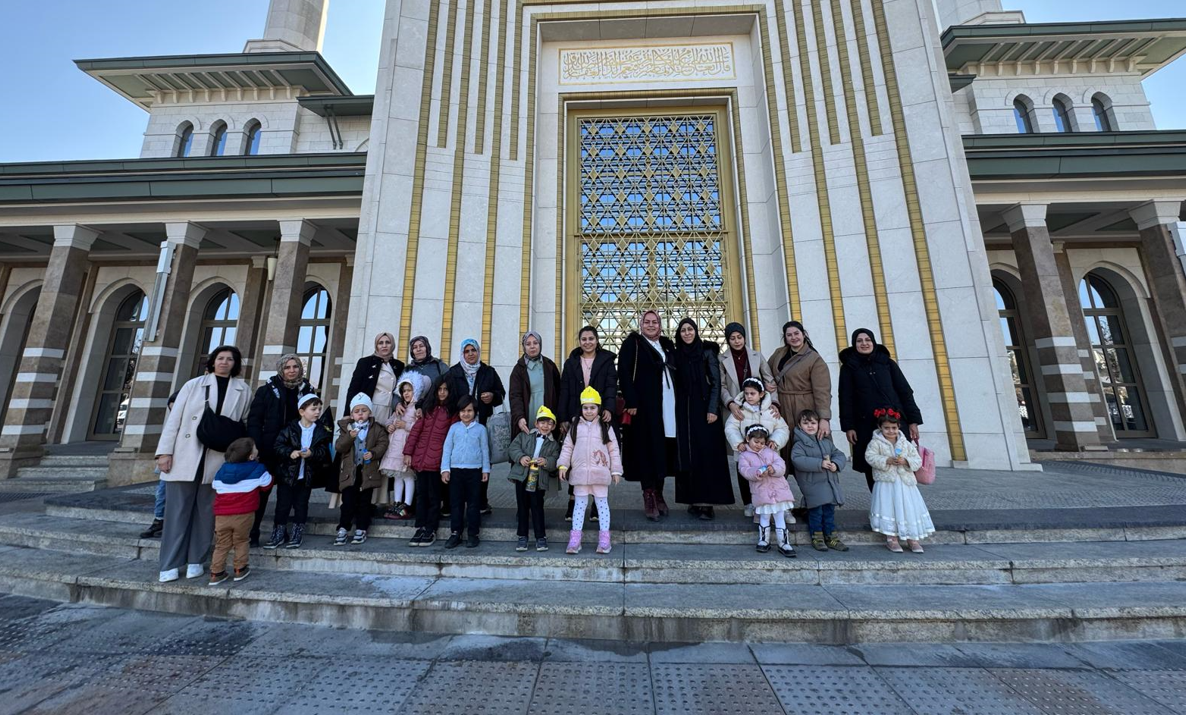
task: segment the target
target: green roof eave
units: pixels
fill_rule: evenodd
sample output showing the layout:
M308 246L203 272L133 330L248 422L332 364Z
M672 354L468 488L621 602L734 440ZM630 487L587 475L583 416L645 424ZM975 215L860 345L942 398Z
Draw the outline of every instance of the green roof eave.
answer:
M1178 176L1186 177L1186 131L1149 131L1145 132L1111 132L1067 134L973 135L962 137L972 181L1023 179L1129 178Z
M375 95L357 95L348 97L303 97L298 100L300 106L311 111L320 116L325 117L331 113L337 117L352 116L370 116L373 112Z
M221 157L0 164L0 205L64 202L115 202L131 200L166 200L205 198L294 198L318 196L361 196L366 160L366 152L330 154Z

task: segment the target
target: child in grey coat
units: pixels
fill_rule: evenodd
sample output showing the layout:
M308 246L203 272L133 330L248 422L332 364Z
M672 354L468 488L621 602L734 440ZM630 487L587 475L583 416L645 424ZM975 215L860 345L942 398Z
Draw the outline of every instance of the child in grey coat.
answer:
M798 416L793 438L792 464L796 481L803 495L803 506L807 508L808 523L813 548L819 551L835 550L848 551L847 547L835 533L834 511L837 505L843 505L843 495L838 474L846 466L847 460L843 452L836 448L831 438L819 434L819 415L811 410L803 410Z

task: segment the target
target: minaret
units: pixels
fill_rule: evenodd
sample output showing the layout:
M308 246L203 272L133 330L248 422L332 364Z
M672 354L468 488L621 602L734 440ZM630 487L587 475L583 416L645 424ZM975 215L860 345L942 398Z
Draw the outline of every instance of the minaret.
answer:
M265 52L299 52L320 51L322 46L329 0L270 0L264 32L262 39L249 40L244 49L244 53Z
M941 31L952 25L965 24L978 19L988 19L981 17L988 13L1002 13L1002 4L1000 0L935 0Z

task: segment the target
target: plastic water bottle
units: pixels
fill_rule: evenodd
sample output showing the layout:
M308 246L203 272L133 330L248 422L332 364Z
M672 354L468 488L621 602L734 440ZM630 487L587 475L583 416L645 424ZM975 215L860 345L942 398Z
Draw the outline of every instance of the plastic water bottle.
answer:
M538 464L533 461L529 466L525 489L528 492L533 492L537 491L538 487L539 473L540 469Z

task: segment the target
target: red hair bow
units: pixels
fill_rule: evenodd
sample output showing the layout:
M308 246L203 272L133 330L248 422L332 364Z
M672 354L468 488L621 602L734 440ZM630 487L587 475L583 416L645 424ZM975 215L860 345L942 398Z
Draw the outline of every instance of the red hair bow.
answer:
M875 410L873 414L875 418L879 419L887 416L897 420L901 419L901 414L889 407Z

